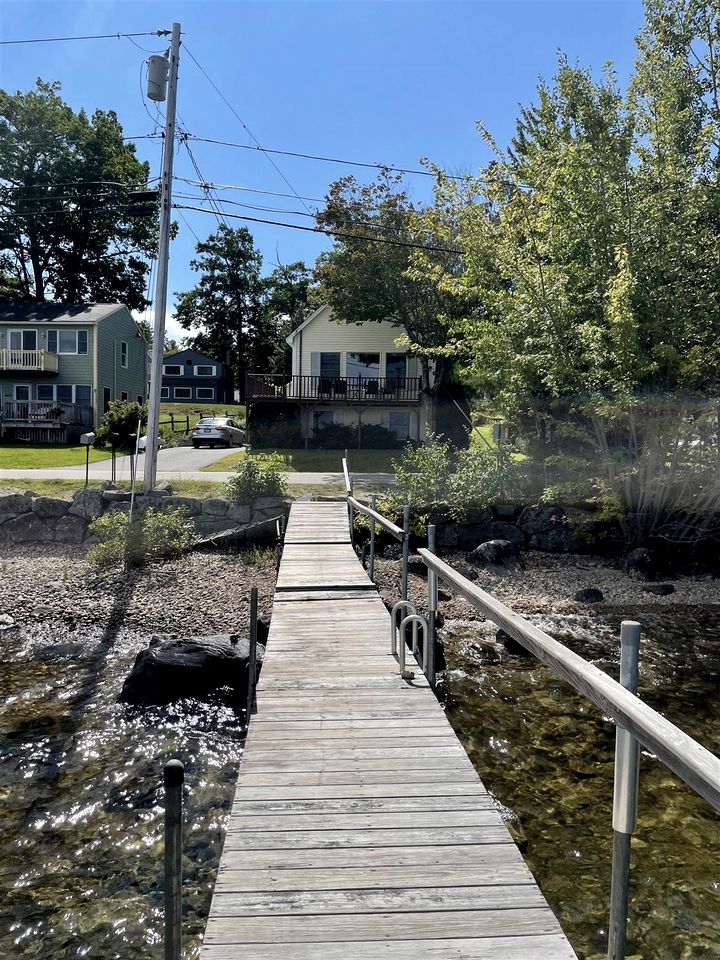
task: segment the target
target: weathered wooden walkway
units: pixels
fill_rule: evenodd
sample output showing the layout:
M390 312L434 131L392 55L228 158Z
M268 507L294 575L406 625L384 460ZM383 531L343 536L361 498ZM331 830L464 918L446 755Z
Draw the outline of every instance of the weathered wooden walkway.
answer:
M266 656L257 693L258 710L250 729L201 954L202 960L500 960L573 960L574 954L419 669L415 681L402 681L389 645L389 615L351 547L346 509L343 503L295 503L291 510L275 597Z

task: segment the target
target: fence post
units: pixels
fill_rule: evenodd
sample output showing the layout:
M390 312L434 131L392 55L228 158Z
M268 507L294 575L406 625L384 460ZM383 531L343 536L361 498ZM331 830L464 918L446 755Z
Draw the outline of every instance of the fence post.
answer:
M369 572L370 579L374 581L375 561L375 523L374 518L370 518L370 549ZM371 496L371 507L374 512L376 509L377 495L373 493Z
M178 759L172 759L164 766L165 806L165 849L164 853L165 891L164 960L181 960L182 944L182 919L181 900L182 878L182 793L184 778L184 766Z
M631 838L636 826L639 776L639 743L628 730L618 726L616 730L616 744L614 778L613 819L613 853L608 946L608 960L625 960L629 895L629 877L631 846ZM637 692L640 624L633 621L623 621L621 625L621 648L620 683L633 694Z
M171 433L174 434L175 430L174 416L173 412L170 412L170 419Z
M436 676L435 659L436 627L436 620L438 600L438 585L437 574L428 567L428 660L426 666L426 675L431 687L435 690ZM427 530L428 550L435 555L436 549L436 528L434 524L429 524Z
M252 587L250 595L249 653L248 660L248 677L246 719L248 727L251 714L257 713L256 697L255 693L257 664L257 631L258 595L258 587Z
M401 600L407 600L408 592L408 572L409 550L410 509L410 505L405 505L403 513L403 529L402 552L402 565Z

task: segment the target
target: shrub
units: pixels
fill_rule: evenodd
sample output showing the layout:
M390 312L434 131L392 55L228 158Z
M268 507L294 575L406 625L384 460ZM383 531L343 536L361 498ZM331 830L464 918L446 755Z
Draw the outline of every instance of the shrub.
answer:
M278 449L297 448L303 445L299 422L293 417L285 415L277 415L273 417L253 417L248 426L253 447L272 449Z
M194 528L184 507L174 507L163 510L151 507L135 513L131 524L129 514L116 510L109 511L90 525L91 532L99 537L100 542L89 549L87 557L90 562L100 567L124 564L131 566L141 566L150 561L173 558L178 555L193 542Z
M279 456L271 455L261 457L245 455L240 461L235 469L235 474L226 484L229 495L234 500L243 501L265 496L282 496L286 491L286 482L285 475L282 471L283 462Z
M108 442L107 438L109 433L117 433L120 438L120 447L131 447L130 435L136 434L139 419L142 425L147 424L147 404L139 404L134 401L116 401L110 401L109 409L104 415L96 432L95 446L102 446Z
M357 432L354 427L334 423L332 424L320 424L314 433L312 444L313 448L324 449L339 450L357 446Z

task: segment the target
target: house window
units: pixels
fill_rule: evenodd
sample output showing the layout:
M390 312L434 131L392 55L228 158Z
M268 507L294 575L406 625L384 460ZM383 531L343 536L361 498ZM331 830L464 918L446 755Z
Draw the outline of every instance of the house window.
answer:
M321 352L320 357L320 377L331 379L336 379L340 377L340 366L341 356L339 352Z
M163 374L169 376L179 376L183 375L183 367L180 365L163 365Z
M195 368L195 375L199 377L208 377L215 376L215 367L210 365L196 365Z
M386 378L389 380L405 380L407 376L407 358L405 353L386 353Z
M215 400L215 388L196 387L196 399L201 400Z
M103 413L108 413L109 407L111 400L111 391L109 387L103 387Z
M120 345L120 363L121 367L126 368L128 367L128 346L127 342L121 340Z
M73 385L57 385L57 399L58 403L67 404L73 404Z
M138 395L137 398L137 402L140 406L141 405L143 404L143 400L142 396Z
M17 402L25 402L30 400L30 385L14 385L14 400Z
M411 416L410 412L392 412L388 414L388 429L396 435L400 439L404 440L410 438L411 434Z
M27 350L37 350L37 330L11 330L9 336L9 343L10 349Z
M40 402L55 402L55 386L47 384L37 384L37 400Z
M122 392L121 393L121 400L125 403L128 399L128 393L124 391Z
M192 389L189 387L174 387L174 399L192 399Z
M364 378L379 378L380 358L379 353L348 353L346 370L348 379L362 376Z
M92 387L89 385L75 385L75 403L82 406L91 406L92 398Z
M160 394L161 400L169 400L170 394L170 387L161 387L161 391Z
M50 330L47 335L47 347L49 352L68 355L87 355L88 351L88 331L61 330Z

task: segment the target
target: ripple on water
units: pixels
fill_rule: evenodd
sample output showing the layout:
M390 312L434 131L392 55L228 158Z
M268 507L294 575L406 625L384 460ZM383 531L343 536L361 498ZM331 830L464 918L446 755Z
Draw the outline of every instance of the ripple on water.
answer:
M612 841L611 821L614 729L590 703L532 658L509 655L495 639L495 625L451 621L446 629L448 714L490 792L516 817L509 826L581 959L605 955ZM645 751L642 759L638 833L633 841L629 954L647 960L716 960L720 953L720 890L717 864L720 860L720 815ZM720 742L720 625L715 611L642 616L640 697L711 749ZM619 651L619 619L548 615L529 619L587 659L616 676Z
M228 703L186 700L161 708L132 707L116 702L122 683L137 653L150 639L135 631L120 631L110 639L92 628L82 637L62 624L43 624L28 631L9 631L2 636L4 667L0 682L0 848L0 957L90 957L146 960L159 954L162 930L163 808L162 771L165 760L177 755L186 766L186 829L183 849L185 932L196 939L187 957L197 956L197 936L203 929L242 748L239 719Z

